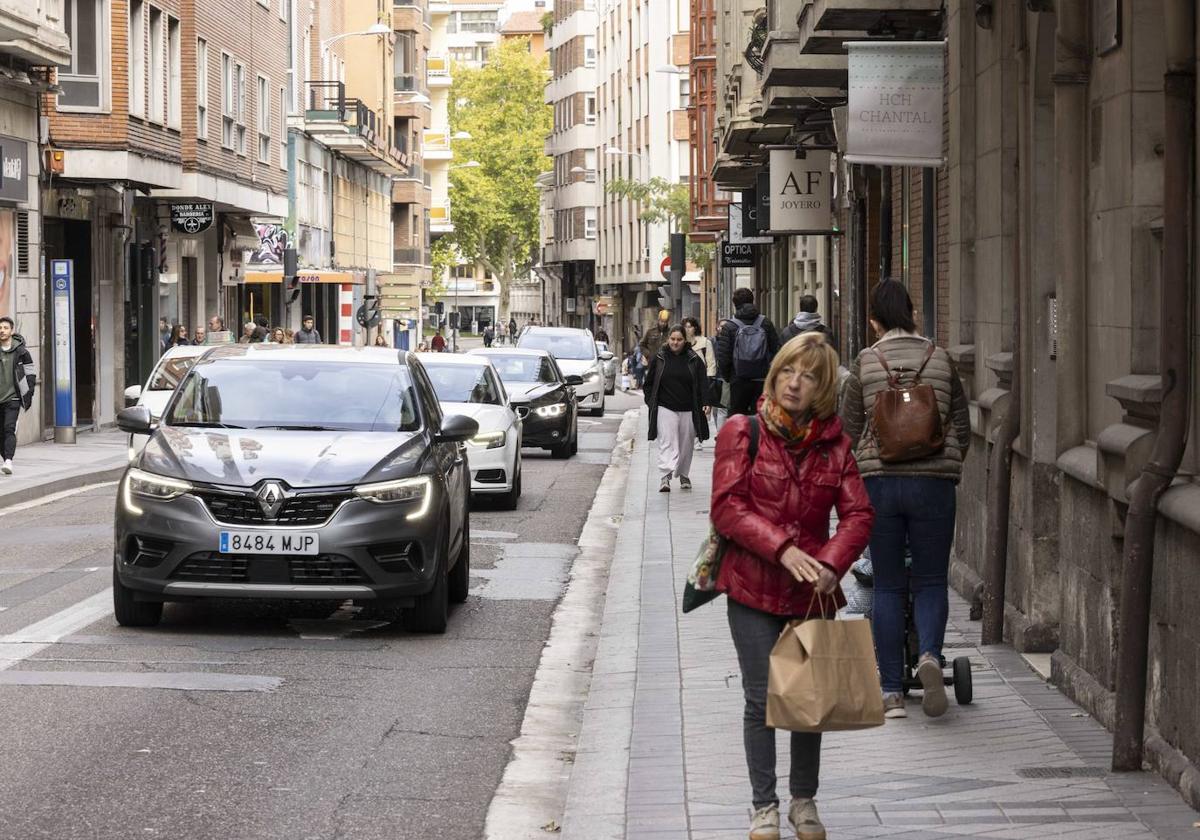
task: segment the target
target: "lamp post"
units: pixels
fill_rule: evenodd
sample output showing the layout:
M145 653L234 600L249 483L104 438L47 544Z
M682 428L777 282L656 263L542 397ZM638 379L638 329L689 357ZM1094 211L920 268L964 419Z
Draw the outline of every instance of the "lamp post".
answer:
M384 36L392 34L392 29L389 25L382 22L378 22L366 30L342 33L333 36L321 42L321 51L322 73L324 69L329 48L335 43L346 38L361 36Z

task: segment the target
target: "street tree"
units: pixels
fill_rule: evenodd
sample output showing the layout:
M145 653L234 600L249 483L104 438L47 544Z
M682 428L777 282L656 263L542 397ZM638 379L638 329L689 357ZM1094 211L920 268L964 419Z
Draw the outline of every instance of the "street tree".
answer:
M552 128L552 108L543 101L548 68L547 60L535 58L529 51L528 39L504 40L490 53L486 64L479 68L455 66L449 108L449 122L452 133L466 132L470 137L455 141L455 162L450 171L450 191L454 232L445 237L464 260L480 264L494 276L500 286L500 316L508 313L511 281L528 273L539 244L540 193L537 177L551 168L552 160L544 154L544 143ZM478 162L479 166L463 166L468 162Z
M605 188L608 193L634 201L640 208L638 219L650 224L667 224L669 232L690 233L690 202L688 185L677 183L661 177L654 177L645 182L619 178L608 181ZM686 255L688 262L704 269L710 265L714 254L712 243L699 243L688 240ZM670 250L668 242L664 255Z

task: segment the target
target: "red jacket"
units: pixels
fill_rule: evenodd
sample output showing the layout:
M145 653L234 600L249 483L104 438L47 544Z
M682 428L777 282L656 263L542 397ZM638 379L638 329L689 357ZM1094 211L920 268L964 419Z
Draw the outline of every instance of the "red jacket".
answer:
M812 601L813 588L797 579L778 561L786 547L793 544L833 570L840 581L867 544L875 516L845 433L837 416L825 421L816 440L798 456L791 455L780 438L769 432L760 420L758 454L751 467L749 417L737 415L725 422L717 438L712 484L711 519L716 531L730 540L719 569L717 589L743 605L778 615L805 616ZM829 537L830 511L836 509L840 520L835 536ZM838 608L846 604L839 586L834 595Z

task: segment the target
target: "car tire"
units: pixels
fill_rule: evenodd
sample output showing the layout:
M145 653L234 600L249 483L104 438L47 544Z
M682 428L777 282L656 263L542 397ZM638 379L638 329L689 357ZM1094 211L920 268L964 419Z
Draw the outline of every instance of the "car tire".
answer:
M566 459L570 457L572 444L570 440L551 447L550 451L553 458L558 459Z
M450 571L448 577L448 596L451 603L460 604L465 603L468 598L469 592L470 562L470 532L469 523L464 525L461 548L454 567Z
M606 386L604 392L606 396L610 396L615 394L615 383L610 386Z
M573 431L570 447L570 455L573 456L577 454L579 449L578 434L578 425L576 424Z
M162 602L135 600L133 591L121 583L115 566L113 572L113 593L114 613L118 624L124 627L151 627L160 624L164 606Z
M518 459L514 480L510 491L500 497L500 505L502 509L511 511L516 510L518 506L518 502L522 492L522 470Z
M447 628L449 605L449 588L448 573L446 569L448 546L439 561L432 588L426 593L417 597L414 604L403 613L402 622L404 629L411 633L430 634L443 634Z

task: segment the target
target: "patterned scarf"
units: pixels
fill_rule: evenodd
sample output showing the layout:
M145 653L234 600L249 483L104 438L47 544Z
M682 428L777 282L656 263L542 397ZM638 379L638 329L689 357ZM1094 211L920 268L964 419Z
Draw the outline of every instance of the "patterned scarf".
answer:
M795 419L790 413L768 396L763 396L758 409L758 414L766 429L783 440L786 448L794 454L806 449L819 435L821 421L810 413L800 420Z

